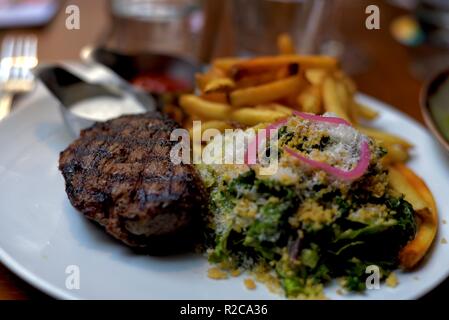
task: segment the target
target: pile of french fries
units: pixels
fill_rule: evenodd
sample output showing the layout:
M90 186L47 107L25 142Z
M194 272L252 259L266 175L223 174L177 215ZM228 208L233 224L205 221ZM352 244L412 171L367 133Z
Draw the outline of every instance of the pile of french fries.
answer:
M235 58L221 58L214 60L208 72L196 75L198 94L183 95L180 99L180 105L187 117L183 121L185 127L191 129L193 120L203 120L202 130L213 128L223 131L228 128L247 127L271 122L290 116L293 110L317 114L331 112L350 122L364 133L381 142L388 152L384 160L387 164L394 163L402 163L408 160L411 144L403 139L388 133L364 126L360 123L375 119L378 115L377 112L357 102L354 98L356 87L353 81L340 69L338 61L334 57L298 55L294 54L294 47L289 35L281 35L278 40L279 55L260 57L251 59Z

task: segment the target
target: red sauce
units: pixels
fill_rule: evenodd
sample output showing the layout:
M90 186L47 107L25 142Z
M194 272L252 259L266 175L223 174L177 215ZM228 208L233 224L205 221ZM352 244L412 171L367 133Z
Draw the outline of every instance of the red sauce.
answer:
M187 91L191 89L190 85L184 81L177 79L172 78L169 76L164 74L150 73L146 73L137 76L131 81L133 85L137 86L149 92L154 93L178 92Z

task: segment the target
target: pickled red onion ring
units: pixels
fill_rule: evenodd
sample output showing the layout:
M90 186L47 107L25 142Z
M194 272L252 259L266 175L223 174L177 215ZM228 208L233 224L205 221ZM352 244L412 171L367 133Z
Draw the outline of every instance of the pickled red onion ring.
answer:
M347 171L332 166L324 162L316 161L309 158L305 157L296 151L286 146L283 149L289 154L314 168L320 169L334 176L343 180L354 180L360 177L365 173L369 166L371 155L368 142L365 138L361 143L360 148L360 157L358 162L354 169ZM288 119L283 119L267 126L265 131L261 130L249 145L245 157L246 164L256 164L259 145L265 140L270 133L270 130L277 129L284 124L288 123ZM336 117L326 117L297 111L293 111L293 114L306 120L317 122L323 122L338 125L352 126L350 123L343 119Z
M308 113L301 112L294 110L293 113L295 115L306 120L312 121L315 122L325 122L335 124L339 124L348 126L352 126L349 122L343 119L336 117L331 117L316 115Z
M284 147L284 150L289 154L314 168L320 169L340 179L349 181L350 180L354 180L360 177L365 173L368 168L370 161L370 151L368 142L366 140L362 140L360 148L360 157L358 162L355 168L349 171L342 170L342 169L334 167L324 162L316 161L309 158L305 157L296 151L288 147Z

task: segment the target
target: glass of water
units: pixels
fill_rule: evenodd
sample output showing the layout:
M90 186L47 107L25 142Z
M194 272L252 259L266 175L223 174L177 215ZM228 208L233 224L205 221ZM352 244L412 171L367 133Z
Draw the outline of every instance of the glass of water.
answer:
M203 14L200 0L112 0L110 9L112 18L111 29L106 42L106 46L126 53L142 51L147 51L170 54L181 56L194 59L196 57L202 29L203 25Z
M327 0L232 0L233 23L235 40L235 46L236 54L242 56L275 54L277 49L276 45L278 35L285 33L289 34L294 41L298 52L306 54L316 52L317 48L317 38L321 30Z

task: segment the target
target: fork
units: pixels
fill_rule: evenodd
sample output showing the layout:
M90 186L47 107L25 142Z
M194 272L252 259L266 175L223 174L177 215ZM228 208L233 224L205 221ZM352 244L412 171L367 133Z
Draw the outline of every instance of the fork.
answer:
M3 41L0 56L0 120L7 116L10 112L14 96L18 94L29 92L34 88L34 76L31 70L38 64L37 53L37 38L33 35L25 36L6 36Z

